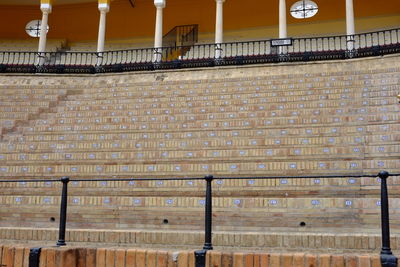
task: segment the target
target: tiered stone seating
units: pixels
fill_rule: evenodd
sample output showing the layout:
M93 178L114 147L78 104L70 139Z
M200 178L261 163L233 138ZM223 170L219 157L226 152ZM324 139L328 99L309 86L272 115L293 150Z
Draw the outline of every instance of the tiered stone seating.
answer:
M108 76L99 78L77 77L75 81L68 77L58 79L69 82L74 94L69 94L46 114L14 129L13 135L5 135L0 147L0 177L5 178L54 178L67 175L73 178L188 177L181 181L114 181L70 182L68 227L73 228L98 229L202 230L204 220L204 182L194 179L210 173L217 177L214 182L214 231L264 231L274 229L278 231L327 231L333 228L351 232L379 231L379 182L376 178L312 179L283 179L257 180L255 176L317 175L346 174L377 174L381 168L393 173L399 171L399 106L395 97L398 93L400 68L397 64L398 56L377 59L304 65L224 69ZM0 202L8 205L0 208L0 226L41 227L57 227L60 187L60 182L34 183L1 184ZM390 189L396 195L391 200L393 230L398 231L398 176L389 179ZM218 177L233 177L246 176L248 180L223 180ZM84 79L90 82L79 85Z
M0 89L2 93L0 96L0 125L2 133L9 132L13 130L16 126L26 124L31 120L39 117L41 113L49 112L50 108L58 103L66 94L67 89L51 89L36 87L24 86L2 85Z

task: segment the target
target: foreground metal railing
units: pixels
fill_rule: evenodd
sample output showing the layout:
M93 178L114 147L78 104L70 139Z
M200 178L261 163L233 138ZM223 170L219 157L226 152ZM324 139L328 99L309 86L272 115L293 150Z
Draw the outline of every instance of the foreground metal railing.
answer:
M378 56L400 52L400 28L352 35L322 37L276 39L226 43L216 44L204 44L175 46L159 48L146 48L101 52L44 52L46 53L12 51L0 52L0 73L93 73L116 72L163 69L172 69L232 65L268 63L310 61L355 58L371 56ZM170 54L179 55L171 58Z
M211 175L208 175L203 178L125 178L103 179L75 179L71 180L68 176L57 180L0 180L0 183L6 183L25 182L23 183L53 182L58 181L62 183L59 231L59 238L56 244L58 246L65 246L66 242L65 238L67 214L68 192L68 185L70 181L77 182L89 182L124 181L128 182L143 181L154 181L203 180L206 182L205 191L205 222L204 245L202 250L195 251L195 255L196 267L206 267L206 252L213 249L212 240L212 182L215 178ZM387 179L391 176L400 176L400 173L396 174L390 174L386 171L382 171L377 175L349 175L307 176L293 176L289 177L285 176L261 177L218 177L218 180L245 180L282 179L286 180L291 179L322 179L345 178L372 178L379 177L381 185L381 220L382 246L380 254L381 263L383 267L393 267L397 266L397 258L392 253L390 245L389 207L387 184ZM32 248L30 258L32 261L29 266L39 266L40 254L41 248Z

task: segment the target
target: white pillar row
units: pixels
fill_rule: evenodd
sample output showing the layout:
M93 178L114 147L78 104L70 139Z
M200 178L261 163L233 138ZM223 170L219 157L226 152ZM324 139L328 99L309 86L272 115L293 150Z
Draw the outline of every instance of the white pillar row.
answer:
M226 0L216 0L216 19L215 38L215 45L216 43L215 52L215 58L220 58L222 55L222 49L221 45L223 42L223 4Z
M154 4L156 8L156 15L155 32L154 45L154 49L153 62L161 62L162 58L162 51L161 46L162 48L163 28L163 9L165 8L166 4L166 0L154 0Z
M42 17L40 33L38 51L38 57L37 64L39 65L43 65L45 60L46 44L47 36L48 20L48 16L51 12L52 11L52 7L50 3L41 3L40 10L41 8L42 13Z
M353 50L354 48L354 44L355 40L354 39L355 30L354 13L353 4L353 0L346 0L346 25L347 45L347 49L349 50Z
M284 0L279 0L279 38L287 38L287 29L286 10L286 1ZM287 50L287 48L282 46L280 47L279 48L279 53L281 54L286 52Z
M99 12L100 10L99 30L98 34L97 53L97 65L101 65L103 62L103 55L105 43L106 22L106 15L109 11L110 7L109 3L101 0L99 0L98 6Z

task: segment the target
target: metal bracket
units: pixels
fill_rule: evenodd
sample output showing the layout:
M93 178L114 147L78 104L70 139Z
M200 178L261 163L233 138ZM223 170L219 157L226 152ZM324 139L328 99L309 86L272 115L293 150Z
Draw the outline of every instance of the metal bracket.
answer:
M41 247L37 248L32 248L30 249L29 258L29 267L39 267L40 259Z
M201 250L198 250L194 252L195 256L195 267L206 267L206 256L207 250L205 249Z

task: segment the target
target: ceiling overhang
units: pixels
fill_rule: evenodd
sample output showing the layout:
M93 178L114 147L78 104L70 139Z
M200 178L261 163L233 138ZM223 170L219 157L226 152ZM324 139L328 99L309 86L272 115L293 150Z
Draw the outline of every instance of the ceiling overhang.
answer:
M40 4L40 0L1 0L0 6L1 5L13 5L24 6L22 5L29 6L35 5L39 6ZM89 3L93 2L97 2L99 0L55 0L54 3L54 5L59 5L76 4Z

